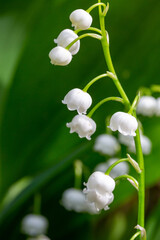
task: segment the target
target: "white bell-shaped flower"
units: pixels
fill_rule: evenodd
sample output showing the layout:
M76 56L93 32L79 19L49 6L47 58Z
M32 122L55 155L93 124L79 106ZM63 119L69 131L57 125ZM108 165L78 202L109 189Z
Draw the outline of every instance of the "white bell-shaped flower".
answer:
M120 133L119 132L118 139L119 137L119 142L124 145L129 147L130 146L134 144L134 140L133 136L129 136L129 135L126 136Z
M142 151L144 155L149 155L151 152L152 147L152 143L150 139L148 137L141 134L140 136ZM135 153L136 153L136 150L134 140L130 146L128 146L128 151Z
M70 189L65 190L62 196L62 198L61 202L64 207L68 210L70 211L73 210L77 212L84 212L86 208L85 197L82 191L77 189L72 188L68 188Z
M107 134L102 134L100 135L96 138L96 140L94 146L94 150L102 154L106 154L107 155L112 156L117 153L120 149L120 146L117 140L114 136Z
M51 64L63 66L67 65L71 62L72 58L72 56L70 52L64 48L60 46L58 46L54 48L49 52L49 57L51 60Z
M76 212L87 212L91 214L97 214L97 211L93 203L89 203L86 199L84 193L80 190L74 188L70 188L70 189L65 190L62 196L61 204L62 202L62 204L67 210L72 211L72 210Z
M80 29L85 30L89 28L91 26L92 22L92 17L89 13L82 9L78 9L74 11L70 14L70 18L69 16L71 23L72 21L72 26L76 28L74 29Z
M83 91L83 90L76 88L68 92L66 96L65 96L63 101L62 102L63 104L67 104L68 109L72 111L74 110L78 110L76 111L80 114L84 113L85 115L87 110L91 105L92 104L92 100L91 96L88 93Z
M121 134L126 135L132 136L136 136L135 130L136 131L138 126L138 122L137 122L136 118L129 114L124 112L115 112L117 113L113 114L110 120L110 124L109 128L113 131L117 131L118 130Z
M150 96L144 96L142 97L141 97L137 106L137 114L141 114L145 116L150 116L150 117L154 115L156 112L156 99L154 97Z
M76 115L72 120L71 122L66 124L66 126L70 128L70 133L76 132L76 134L77 132L80 138L86 137L89 141L91 139L91 135L96 131L96 123L90 118L84 115Z
M95 206L98 211L102 209L106 210L109 209L108 205L113 201L114 197L113 193L111 192L114 190L115 186L115 181L109 176L104 174L104 173L97 171L90 175L87 183L83 183L86 187L83 191L85 194L88 201L95 204Z
M26 216L25 216L22 221L22 232L30 236L36 236L46 233L48 226L48 221L45 217L41 215L30 214Z
M156 112L155 110L156 116L160 116L160 98L157 98L156 101Z
M122 163L117 164L111 171L109 175L113 178L115 178L121 175L128 174L129 172L129 166L127 162L120 162ZM110 166L118 160L120 160L116 158L112 158L108 160L107 161L107 162L102 163L98 164L95 168L95 171L99 171L105 173Z
M66 29L62 31L54 41L57 45L62 47L64 48L66 47L73 41L77 38L78 38L78 35L73 31L69 29ZM79 40L71 46L69 50L72 55L78 54L76 53L79 51L80 47L80 42Z

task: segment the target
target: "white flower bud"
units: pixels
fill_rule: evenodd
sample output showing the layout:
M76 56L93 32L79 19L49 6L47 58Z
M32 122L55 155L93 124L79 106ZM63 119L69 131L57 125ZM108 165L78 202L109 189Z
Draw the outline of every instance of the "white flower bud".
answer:
M87 212L91 214L96 214L97 212L97 211L93 203L89 203L86 199L84 193L80 190L72 188L65 190L62 196L62 198L61 202L64 207L68 210L70 211L72 210L78 212Z
M54 48L50 51L49 56L50 60L51 58L51 64L63 66L67 65L71 62L72 58L72 56L70 52L64 48L60 46L58 46Z
M136 136L136 134L135 132L138 126L138 122L137 122L136 118L131 115L127 113L121 112L115 112L117 113L113 114L110 120L110 124L109 128L113 131L117 131L118 130L121 134L126 135L132 136Z
M69 16L71 23L72 21L72 26L76 28L74 29L80 29L85 30L89 28L91 26L92 22L92 17L89 13L82 9L78 9L74 11L70 14L70 18Z
M103 154L110 155L108 156L113 156L115 154L120 150L120 146L117 140L114 136L107 134L101 134L103 135L99 135L96 139L94 147L94 150Z
M154 115L156 112L156 99L154 97L150 96L145 96L141 97L139 102L137 106L137 114L141 114L145 116L150 116L150 117Z
M141 232L141 237L142 239L146 239L146 232L145 228L141 227L140 225L136 225L135 228L136 229L140 230Z
M94 203L96 208L98 211L102 209L106 210L109 209L108 205L113 201L114 197L113 193L111 192L114 190L115 186L115 181L109 176L104 174L104 173L97 171L90 176L87 183L83 185L87 186L86 187L83 191L86 195L87 200L92 203Z
M128 174L129 170L129 166L127 162L122 162L118 164L111 170L111 171L109 175L113 178L115 178L121 175ZM112 158L110 159L106 162L98 164L95 169L95 171L99 171L105 173L110 166L118 160L120 160L116 158Z
M137 180L135 178L135 182L129 178L127 178L127 179L136 190L139 191L139 184Z
M160 116L160 98L157 98L156 101L156 112L155 110L156 116Z
M69 29L66 29L62 31L54 41L58 46L60 46L64 48L68 46L69 44L77 38L78 38L78 35L73 31ZM79 51L80 47L80 42L79 40L71 46L69 50L72 55L74 55Z
M83 113L86 114L87 109L91 106L92 102L92 98L91 97L88 93L83 91L83 90L76 88L68 92L66 96L65 96L63 101L62 102L63 104L67 104L68 109L72 111L76 109L79 114Z
M48 227L48 221L44 216L32 214L28 214L30 215L25 216L22 221L22 229L23 233L24 233L30 236L37 236L45 233Z
M90 136L96 131L96 123L90 118L84 115L76 115L72 120L71 122L66 124L66 126L70 128L70 133L76 132L76 134L77 132L80 138L86 137L89 141L91 138Z
M142 151L144 155L149 155L151 151L152 147L152 143L148 137L141 134L140 136ZM128 146L128 151L135 153L136 153L136 150L134 140L130 146Z

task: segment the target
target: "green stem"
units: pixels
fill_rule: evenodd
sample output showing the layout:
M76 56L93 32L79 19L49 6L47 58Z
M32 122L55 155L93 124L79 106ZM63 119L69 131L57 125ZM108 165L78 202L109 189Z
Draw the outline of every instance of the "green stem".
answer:
M101 30L97 28L93 27L91 27L86 30L88 31L94 31L100 34L101 36ZM85 31L81 29L76 29L78 30L74 30L74 31L76 34L82 31Z
M139 166L142 172L139 175L139 197L138 202L139 200L138 207L138 225L139 225L144 228L145 209L145 179L144 162L143 153L142 151L140 137L140 132L139 127L136 131L136 137L134 138L135 142L137 157ZM134 110L134 115L136 118L136 113Z
M93 5L86 10L86 12L90 13L92 10L98 6L103 6L105 10L106 6L106 4L102 3L97 3Z
M105 173L107 175L109 175L112 169L118 164L125 161L129 161L129 159L128 158L125 158L118 160L109 167Z
M145 192L144 194L145 188L145 184L144 165L144 161L143 156L140 139L139 129L138 128L136 132L137 134L135 138L134 137L135 141L136 149L138 162L142 172L139 176L139 183L138 204L138 224L143 227L144 227L144 216L145 196ZM102 37L101 41L103 50L104 51L104 55L109 71L116 75L115 70L113 66L110 54L109 47L109 43L108 43L106 34L104 18L102 11L101 6L99 6L99 12L100 26L102 33ZM130 106L130 102L121 85L117 77L113 81L119 92L124 101L126 108L129 112ZM101 3L101 0L98 0L98 3ZM136 117L136 113L134 116ZM138 239L141 239L141 235L140 238Z
M119 176L114 179L116 181L120 180L124 178L127 179L131 179L134 183L136 187L136 189L139 189L139 186L136 179L130 175L124 174L126 175L123 175Z
M83 91L86 92L87 92L91 85L95 83L96 81L100 79L108 76L108 74L106 73L104 74L102 74L98 76L93 79L84 87Z
M137 236L141 235L141 232L139 230L138 232L134 234L130 240L133 240L137 238Z
M74 187L77 189L81 189L81 185L82 175L82 166L83 166L81 161L80 160L76 160L74 163L74 167L75 181Z
M35 193L34 198L34 214L40 214L41 210L41 195L39 193Z
M67 45L65 49L69 50L72 46L73 44L77 42L77 41L86 37L90 37L95 38L99 40L101 40L101 36L97 34L91 33L86 33L84 34L83 34L74 40L68 45Z
M87 116L90 117L92 117L93 113L103 104L109 101L115 101L119 102L124 103L123 99L119 97L110 97L106 98L100 101L100 102L96 104L94 108L89 112Z
M104 55L109 71L113 73L116 77L113 81L119 92L124 101L124 102L128 109L130 108L130 104L129 100L122 87L116 75L116 74L112 61L109 48L109 44L107 40L107 37L105 27L105 18L102 12L101 6L99 6L99 12L100 26L102 33L102 37L101 41L104 54ZM99 3L101 3L101 0L98 0Z
M140 99L140 91L136 96L129 111L128 113L131 114L133 113L134 109L136 109L137 104L139 99Z

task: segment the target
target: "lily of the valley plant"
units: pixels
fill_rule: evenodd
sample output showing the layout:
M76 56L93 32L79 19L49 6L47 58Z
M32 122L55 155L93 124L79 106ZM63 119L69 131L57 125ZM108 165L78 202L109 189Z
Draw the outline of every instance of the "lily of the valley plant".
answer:
M109 35L105 26L105 18L109 9L109 5L99 0L93 5L86 10L78 9L72 12L69 18L72 24L73 30L69 29L64 29L54 41L58 45L50 51L49 56L51 64L63 66L67 65L71 62L73 57L80 49L80 42L83 38L88 37L94 38L101 42L104 57L106 64L106 68L103 73L90 81L83 89L75 88L69 91L62 101L63 104L66 104L68 109L72 111L77 111L75 117L66 125L70 129L70 133L76 132L80 138L85 138L89 140L96 130L96 123L92 118L97 109L103 104L109 101L116 101L124 105L124 111L119 111L113 114L110 119L107 127L108 133L101 134L96 140L94 147L94 151L98 151L101 155L115 156L121 149L120 144L126 145L128 152L132 152L136 154L136 162L129 154L124 158L120 159L116 157L96 167L94 172L90 176L87 183L84 183L85 187L83 191L73 188L66 190L62 197L61 204L68 210L73 210L79 212L83 211L98 214L102 209L107 210L114 199L114 190L116 186L116 182L122 178L127 180L136 188L138 196L137 232L131 238L132 240L137 238L142 239L146 239L145 226L145 186L144 163L143 154L149 154L151 150L151 142L147 137L143 135L142 124L138 121L136 111L137 107L137 114L141 114L147 116L160 115L160 99L155 99L151 96L142 96L143 93L136 95L132 104L122 86L114 68L111 57L109 47ZM98 103L86 114L92 103L92 99L88 92L89 89L94 83L103 78L110 78L113 82L119 93L120 97L116 96L111 96L103 99ZM92 18L91 13L94 8L98 8L100 28L99 29L92 26ZM128 174L129 168L130 163L134 168L138 175L138 180ZM119 141L110 133L119 131Z

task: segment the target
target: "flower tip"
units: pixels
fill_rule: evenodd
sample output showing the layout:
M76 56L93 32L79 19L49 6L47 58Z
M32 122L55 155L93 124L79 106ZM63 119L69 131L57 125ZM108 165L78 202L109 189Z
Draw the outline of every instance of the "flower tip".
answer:
M87 136L86 137L87 140L91 140L91 137Z

